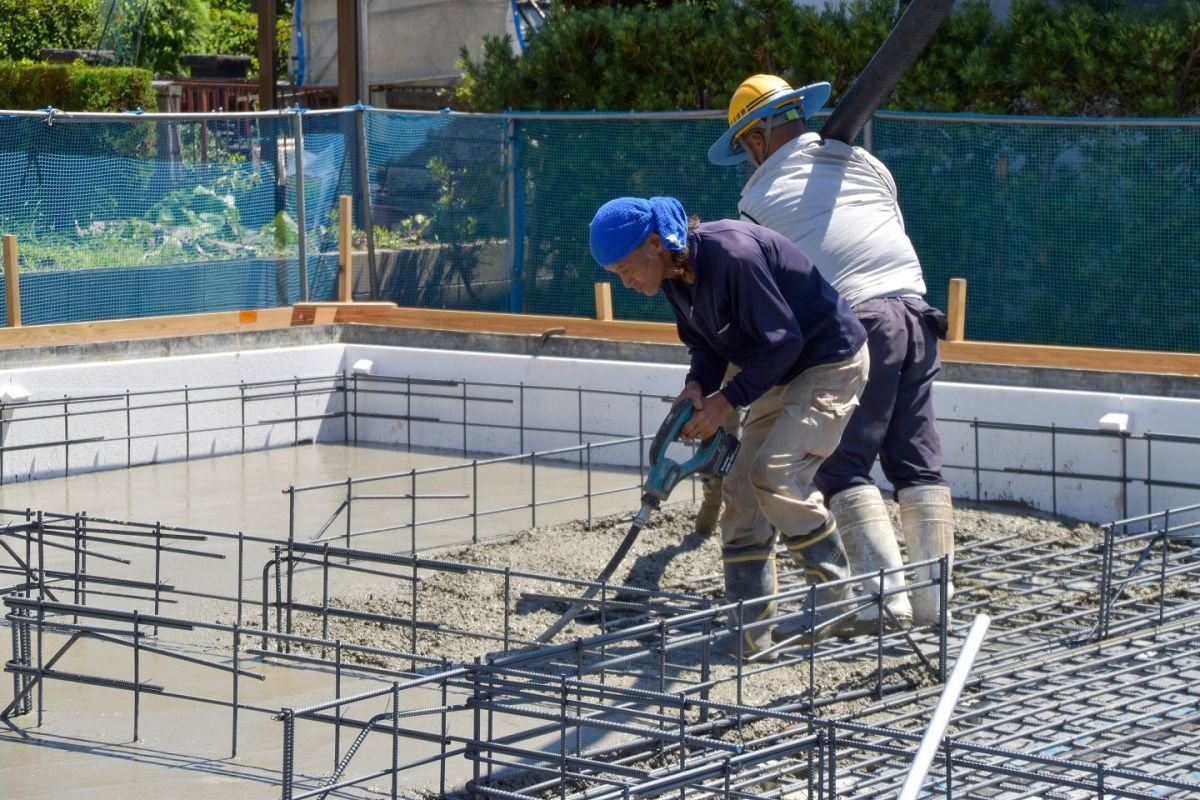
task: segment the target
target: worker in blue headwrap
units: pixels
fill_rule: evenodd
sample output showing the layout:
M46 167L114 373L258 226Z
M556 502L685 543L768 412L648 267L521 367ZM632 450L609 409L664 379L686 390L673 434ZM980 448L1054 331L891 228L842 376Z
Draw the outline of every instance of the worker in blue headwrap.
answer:
M682 430L684 438L700 440L711 436L733 407L746 407L741 451L723 485L724 513L721 520L725 585L729 601L768 598L778 592L774 548L777 531L793 557L809 572L825 581L846 576L846 556L834 522L812 480L820 464L835 449L866 380L869 368L865 330L848 306L792 242L773 231L748 222L729 220L702 223L688 216L679 201L671 197L623 198L610 201L598 210L589 228L593 257L627 287L651 297L662 288L674 311L679 335L692 357L681 396L693 400L694 413ZM764 599L743 605L743 652L751 655L771 647L775 603ZM738 373L722 386L728 365L738 367Z

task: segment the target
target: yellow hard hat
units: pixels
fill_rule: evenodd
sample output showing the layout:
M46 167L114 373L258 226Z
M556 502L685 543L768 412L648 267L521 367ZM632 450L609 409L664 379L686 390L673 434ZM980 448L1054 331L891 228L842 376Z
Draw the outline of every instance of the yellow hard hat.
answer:
M727 165L739 163L746 159L746 152L737 142L758 120L784 112L798 105L802 106L802 116L808 118L825 104L831 92L830 84L821 81L795 90L782 78L767 74L756 74L744 80L734 92L729 105L727 115L729 127L708 152L711 163Z

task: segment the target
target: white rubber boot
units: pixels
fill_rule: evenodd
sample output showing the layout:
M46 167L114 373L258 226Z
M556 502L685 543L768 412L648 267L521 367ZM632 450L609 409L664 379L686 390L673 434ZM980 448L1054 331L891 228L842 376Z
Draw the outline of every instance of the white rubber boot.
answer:
M878 570L902 569L903 563L887 509L878 488L872 484L851 487L836 494L829 502L829 509L838 522L849 561L851 575L861 575L862 586L868 593L878 595L881 591ZM884 631L912 626L913 612L906 592L897 592L884 598L884 607L891 613L884 615ZM875 603L861 609L856 617L855 633L868 634L878 631L879 605ZM903 572L898 571L884 576L882 591L902 590L905 584Z
M910 562L917 562L949 556L948 565L952 569L954 548L952 499L949 488L941 485L922 485L901 489L898 494L902 527ZM933 586L912 590L912 605L914 622L919 625L933 625L939 623L941 587L936 582ZM920 580L938 580L941 568L936 563L920 570ZM947 601L953 594L953 581L947 583ZM949 613L947 609L947 623L949 626Z

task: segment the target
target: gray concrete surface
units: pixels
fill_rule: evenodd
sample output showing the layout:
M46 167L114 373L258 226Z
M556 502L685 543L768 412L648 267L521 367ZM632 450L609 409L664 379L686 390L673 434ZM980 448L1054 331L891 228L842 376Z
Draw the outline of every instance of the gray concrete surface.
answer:
M266 712L330 700L336 695L330 670L283 667L252 657L241 665L266 678L240 680L241 702L260 706L265 712L239 714L236 758L231 757L233 720L229 708L144 693L141 698L139 739L133 740L133 693L54 680L44 686L42 726L34 713L0 726L0 797L33 800L156 798L278 798L283 725ZM0 486L0 508L89 513L97 517L286 538L290 508L283 488L462 462L461 455L333 445L306 446ZM221 554L224 561L164 556L164 578L180 586L231 595L236 592L236 539L183 544ZM142 658L140 679L172 691L228 701L233 683L229 673L151 655ZM86 640L73 645L56 669L132 681L133 651L127 646ZM297 764L314 774L329 773L335 760L330 729L303 722L298 727ZM576 465L538 463L538 497L546 499L584 493L587 474ZM297 506L297 540L309 540L345 494L340 488L303 495ZM167 616L232 624L230 604L185 597L163 609ZM408 501L378 501L355 513L355 531L410 520ZM528 469L505 464L493 482L497 506L517 504L529 489ZM163 630L160 641L210 661L229 663L230 646ZM418 548L471 541L469 521L418 526ZM352 545L387 552L406 552L413 546L409 531L356 535ZM481 539L530 527L530 511L519 511L481 519ZM389 737L372 736L355 763L357 770L390 764ZM630 489L595 499L593 513L634 513L639 492ZM586 504L580 500L538 508L539 526L586 516ZM257 597L261 565L269 559L268 544L247 546L246 595ZM419 504L419 519L436 519L469 510L469 501L429 499ZM469 473L442 473L438 484L423 480L418 492L451 494L470 489ZM636 485L637 473L593 471L594 489ZM409 788L437 782L437 763L407 772L404 779ZM144 579L154 575L144 560L133 566L104 565L108 573ZM403 708L427 707L437 702L429 691L417 690L404 694ZM378 681L345 678L342 696L381 686ZM366 718L386 711L390 704L376 699L355 712ZM373 494L405 491L407 482L368 484ZM44 653L55 653L67 638L47 634ZM0 628L0 652L11 653L10 627ZM466 764L460 757L451 766L451 778L464 780ZM48 556L47 563L69 566L69 552ZM436 727L437 717L407 721L410 725ZM469 714L451 719L451 728L470 725ZM424 753L405 750L405 760L435 754L432 749ZM121 607L120 600L96 598L93 603ZM353 796L378 796L389 784ZM2 704L12 699L7 675Z

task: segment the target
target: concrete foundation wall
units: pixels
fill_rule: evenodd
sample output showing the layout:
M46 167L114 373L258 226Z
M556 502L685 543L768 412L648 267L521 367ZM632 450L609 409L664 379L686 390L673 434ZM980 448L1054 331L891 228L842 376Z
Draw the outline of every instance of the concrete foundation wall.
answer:
M687 368L679 363L568 357L350 343L331 343L52 366L22 366L0 371L0 390L18 385L35 401L112 394L108 400L74 406L67 432L59 405L27 410L15 405L1 435L4 482L64 474L66 446L20 450L21 446L71 439L69 470L73 472L236 452L242 447L241 412L246 408L246 422L271 422L245 430L246 450L289 445L298 440L341 441L348 431L358 441L460 450L473 455L547 451L592 442L594 463L637 466L646 452L633 444L600 448L599 442L654 432L682 384ZM1145 480L1190 482L1200 468L1200 442L1147 440L1145 434L1200 437L1200 399L945 382L936 387L948 478L957 497L1012 500L1098 522L1200 501L1195 489L1146 486ZM402 384L362 381L360 389L385 389L392 393L359 392L356 409L361 415L348 426L342 419L290 421L293 417L341 412L341 395L333 393L240 402L237 383L350 374L362 361L371 361L370 376L402 380ZM1113 413L1128 415L1128 437L1101 425L1100 418ZM130 399L127 413L124 393L156 389L170 393ZM1054 425L1055 434L1018 427ZM1048 471L1076 474L1051 480ZM184 386L191 403L184 418ZM126 443L127 424L136 438Z
M4 482L34 479L138 464L233 453L242 450L242 402L238 384L336 375L341 371L343 347L339 345L317 346L18 368L0 371L0 393L27 395L28 401L8 403L0 433ZM252 426L257 422L321 414L331 409L328 395L253 399L275 391L263 389L248 394L245 406L245 448L249 450L292 445L296 440L341 441L343 434L341 421L313 420ZM33 448L29 445L68 441L72 444ZM83 403L69 401L99 397L106 398Z

